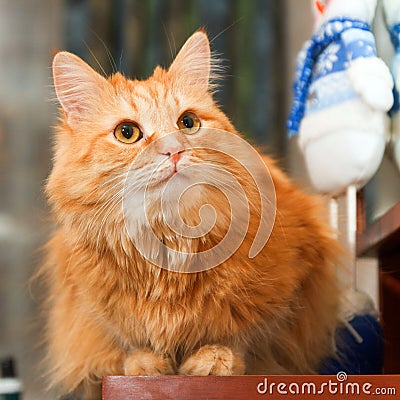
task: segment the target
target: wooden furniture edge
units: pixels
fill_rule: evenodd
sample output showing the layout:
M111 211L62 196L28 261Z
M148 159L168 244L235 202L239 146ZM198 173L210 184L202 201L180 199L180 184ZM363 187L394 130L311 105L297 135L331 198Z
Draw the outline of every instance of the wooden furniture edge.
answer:
M357 234L356 246L357 256L374 255L382 251L382 248L389 249L400 248L400 202L398 202L385 213L370 225L365 227L365 229Z

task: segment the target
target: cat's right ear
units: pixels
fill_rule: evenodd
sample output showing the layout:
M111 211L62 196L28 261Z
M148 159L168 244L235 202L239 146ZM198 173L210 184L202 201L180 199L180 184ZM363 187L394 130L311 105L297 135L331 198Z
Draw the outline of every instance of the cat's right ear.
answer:
M101 96L109 85L108 81L94 70L81 59L77 56L68 52L62 51L55 55L52 66L55 91L58 99L66 115L68 124L72 127L76 126L87 113L90 113L92 109L97 109L98 105L101 101Z
M209 41L205 31L199 30L192 35L185 43L179 52L168 70L168 74L178 80L183 82L188 86L192 88L194 87L198 90L202 90L207 91L209 87L211 71L211 54Z

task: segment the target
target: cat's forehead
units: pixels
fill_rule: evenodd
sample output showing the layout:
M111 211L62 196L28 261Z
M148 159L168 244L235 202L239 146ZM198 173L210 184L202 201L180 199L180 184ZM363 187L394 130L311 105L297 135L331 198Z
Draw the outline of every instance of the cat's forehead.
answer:
M166 99L171 99L174 92L167 82L160 81L153 78L150 78L145 81L133 81L131 88L131 93L134 98L139 99L146 101L152 102L156 100Z
M167 109L176 108L180 109L187 106L191 101L192 94L176 82L170 79L168 72L157 67L153 75L145 80L132 80L127 78L120 74L116 74L109 79L115 88L117 95L123 97L129 102L150 109L159 108Z

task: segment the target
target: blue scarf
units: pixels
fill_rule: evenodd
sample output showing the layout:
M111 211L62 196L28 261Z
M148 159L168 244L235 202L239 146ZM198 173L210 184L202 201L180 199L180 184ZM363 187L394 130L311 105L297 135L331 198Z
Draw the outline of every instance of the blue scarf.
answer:
M400 44L400 22L389 27L390 38L393 46L396 51L399 48Z
M287 123L288 133L289 137L296 136L298 133L301 121L304 115L309 86L310 85L314 64L321 53L333 42L337 41L343 32L350 29L358 29L366 31L370 31L371 29L369 24L361 20L344 17L338 17L330 20L323 24L319 30L311 38L305 52L305 58L300 60L297 66L297 71L299 71L299 75L293 85L294 97L292 106Z
M388 27L389 32L391 41L393 46L396 53L400 53L400 23L396 23ZM400 96L398 90L398 88L394 84L393 90L394 102L392 107L390 111L389 110L389 115L392 116L400 110ZM392 73L393 75L393 70Z

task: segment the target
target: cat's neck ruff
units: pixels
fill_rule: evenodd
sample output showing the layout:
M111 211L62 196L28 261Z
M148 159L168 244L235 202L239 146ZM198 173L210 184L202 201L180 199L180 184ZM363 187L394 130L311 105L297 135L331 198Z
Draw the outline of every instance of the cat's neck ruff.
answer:
M220 264L219 260L224 258L224 253L230 252L231 242L213 252L208 250L220 242L225 236L229 228L233 230L230 234L240 241L240 237L246 230L246 218L232 225L230 208L218 209L222 195L214 190L201 187L194 189L194 193L189 193L185 199L182 195L182 204L178 204L172 198L161 201L159 192L155 190L146 197L137 193L129 198L124 206L124 217L126 232L136 250L144 260L148 261L171 271L184 272L195 272L203 270L203 265L209 265L213 267ZM210 256L216 262L210 263Z

